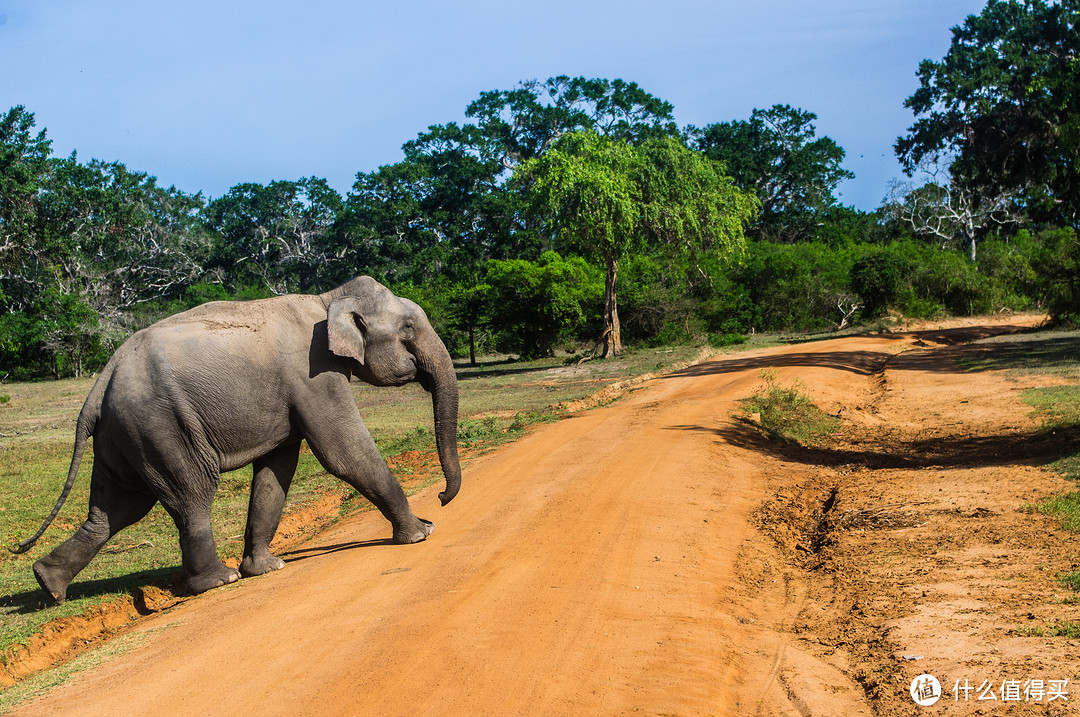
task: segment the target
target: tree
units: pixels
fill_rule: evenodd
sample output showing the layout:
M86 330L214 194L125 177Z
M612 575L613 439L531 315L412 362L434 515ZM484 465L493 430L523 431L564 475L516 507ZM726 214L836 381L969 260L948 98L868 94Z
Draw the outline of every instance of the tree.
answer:
M257 183L245 183L233 187L224 196L209 203L204 212L206 227L220 235L221 242L210 263L234 289L253 284L260 285L275 294L312 290L327 283L320 280L325 273L330 272L339 257L330 249L330 235L342 206L342 198L323 179L312 177L293 181L274 181L265 186Z
M919 187L895 181L891 185L887 201L883 208L887 217L910 227L915 234L930 237L941 242L945 246L955 242L968 246L968 257L973 264L977 258L977 242L992 230L1021 223L1022 215L1016 191L1003 189L995 196L979 195L949 179L938 181L938 172L930 170L926 173L932 180Z
M202 208L202 197L159 186L155 177L128 169L122 163L94 160L82 165L74 153L69 158L51 160L47 180L38 198L38 215L30 253L39 274L37 281L58 288L63 294L75 294L105 320L113 319L118 311L140 303L179 296L186 286L201 276L210 241L198 225L198 213ZM25 269L27 278L35 271L29 264Z
M482 141L475 126L450 124L430 128L429 132L404 145L405 158L400 162L357 177L334 231L334 241L356 265L369 267L372 272L380 272L390 281L427 281L448 273L452 279L483 273L487 259L501 254L498 248L514 213L513 200L502 188L498 177L504 170L500 163L477 150Z
M648 140L639 147L590 132L566 134L542 155L520 165L515 180L530 193L533 209L565 243L606 268L603 342L605 358L618 355L622 349L616 292L619 260L629 252L639 251L651 242L699 267L696 260L704 252L736 253L743 247L745 227L758 208L754 196L738 189L718 164L671 138Z
M817 138L814 125L817 115L786 105L776 105L766 110L754 109L749 120L711 124L701 130L690 128L695 147L712 159L721 162L739 187L756 192L762 208L755 230L763 238L786 241L812 238L813 229L822 214L838 204L834 193L840 182L855 175L840 167L846 152L829 137Z
M909 176L927 160L948 162L953 180L968 192L977 206L985 199L1018 192L1024 195L1028 209L1036 218L1080 227L1080 90L1080 0L990 0L980 15L972 15L952 30L952 44L942 61L924 60L917 69L921 87L904 103L917 116L907 135L899 138L894 147Z
M523 358L533 358L552 355L559 342L575 337L587 320L587 313L600 296L601 288L596 270L580 257L563 258L555 252L545 252L537 262L521 259L493 260L489 263L484 285L490 324L497 334L496 340L500 350L520 353Z
M521 194L506 183L517 164L540 155L567 132L589 130L631 141L677 134L670 104L625 81L562 76L522 82L512 89L485 91L465 109L472 122L435 125L403 145L404 160L368 174L359 174L337 227L335 244L362 265L376 267L390 281L425 281L448 276L455 284L483 272L488 260L538 256L546 249L534 216L524 210Z
M476 118L481 136L486 139L489 154L498 158L505 168L510 169L543 153L560 137L570 132L591 131L604 136L636 143L655 137L677 135L677 127L672 119L673 105L650 95L633 82L579 77L558 76L542 82L535 80L522 82L512 90L483 92L466 110L466 116Z
M4 285L16 280L19 268L24 261L37 215L37 200L47 174L48 159L51 152L51 141L47 139L44 129L34 135L35 115L21 106L14 106L0 120L0 302L4 302Z
M1046 307L1055 323L1080 327L1080 239L1074 231L1069 229L1059 229L1047 232L1041 239L1042 248L1035 260L1039 286Z

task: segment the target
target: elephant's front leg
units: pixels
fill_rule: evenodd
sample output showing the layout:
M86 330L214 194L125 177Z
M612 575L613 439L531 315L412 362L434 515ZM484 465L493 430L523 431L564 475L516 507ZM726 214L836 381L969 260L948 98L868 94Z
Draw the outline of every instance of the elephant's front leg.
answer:
M399 545L424 541L434 531L434 524L413 514L403 490L382 458L374 441L360 419L350 393L346 405L338 415L339 421L332 423L309 422L305 435L313 452L324 468L353 487L366 498L391 522L393 529L393 541ZM332 411L326 410L327 417L335 415Z
M253 474L245 539L244 556L239 568L241 574L245 577L259 575L282 568L286 565L283 560L270 553L269 546L277 530L283 510L287 494L297 466L300 445L296 443L281 446L253 463Z

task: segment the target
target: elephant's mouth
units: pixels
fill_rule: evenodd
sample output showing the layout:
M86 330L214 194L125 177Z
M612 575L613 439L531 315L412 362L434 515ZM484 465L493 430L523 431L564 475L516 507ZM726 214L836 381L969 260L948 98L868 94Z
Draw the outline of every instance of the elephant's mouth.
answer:
M417 371L415 379L423 388L426 392L431 393L433 386L433 380L430 375L423 371Z

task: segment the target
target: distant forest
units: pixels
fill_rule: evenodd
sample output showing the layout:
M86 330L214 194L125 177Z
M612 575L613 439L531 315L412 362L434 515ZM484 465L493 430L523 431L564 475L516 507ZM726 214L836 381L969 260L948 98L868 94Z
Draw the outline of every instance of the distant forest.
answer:
M816 114L787 104L756 110L745 120L681 127L673 121L673 106L630 81L561 76L483 93L466 108L467 123L435 124L404 145L402 161L359 175L345 197L317 177L239 184L217 199L183 192L121 163L53 156L50 141L31 110L15 105L0 118L0 381L79 375L99 369L122 339L159 318L210 300L260 298L284 293L325 291L356 275L368 274L423 306L455 357L470 358L495 351L530 357L566 350L617 354L623 345L656 346L676 342L736 343L753 331L828 331L901 313L912 318L1042 309L1060 323L1080 324L1080 60L1080 0L993 0L955 29L947 55L914 68L921 87L902 103L913 112L913 125L894 145L909 179L895 183L880 209L866 213L838 203L835 188L852 174L842 168L844 148L815 130Z

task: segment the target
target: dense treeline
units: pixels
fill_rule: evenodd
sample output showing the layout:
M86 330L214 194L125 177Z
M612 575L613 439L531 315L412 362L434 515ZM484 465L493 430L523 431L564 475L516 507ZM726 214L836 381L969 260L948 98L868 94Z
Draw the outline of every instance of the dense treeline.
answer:
M917 72L923 86L906 102L917 120L895 148L913 181L896 184L876 213L840 205L835 188L852 175L841 167L845 151L832 139L817 136L814 113L784 104L754 111L748 120L679 128L670 105L629 81L559 77L482 94L466 108L467 123L434 125L404 145L402 161L359 175L345 197L317 177L240 185L211 200L169 187L120 163L55 156L32 111L17 105L0 118L0 379L76 375L99 368L123 337L160 317L211 300L323 291L357 274L368 273L424 306L456 356L495 350L531 356L569 348L617 353L623 341L650 346L675 341L735 342L751 331L832 329L898 312L915 317L1035 309L1049 310L1058 321L1080 321L1080 194L1078 184L1080 65L1077 61L1079 2L993 1L955 29L952 47L941 62L924 61Z

